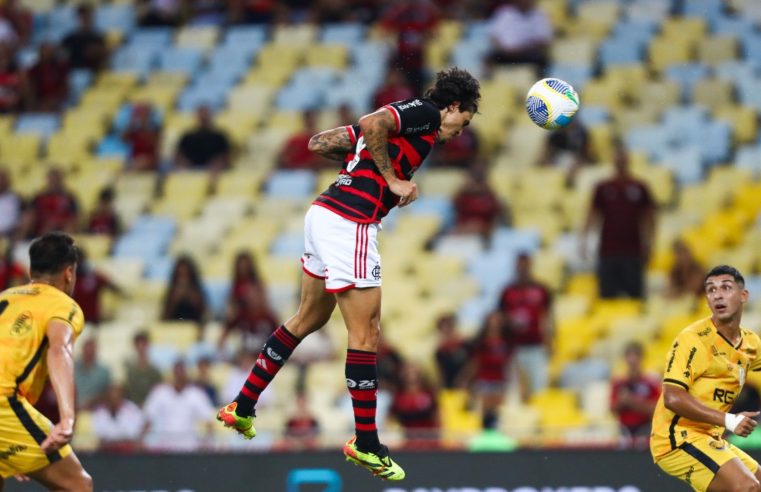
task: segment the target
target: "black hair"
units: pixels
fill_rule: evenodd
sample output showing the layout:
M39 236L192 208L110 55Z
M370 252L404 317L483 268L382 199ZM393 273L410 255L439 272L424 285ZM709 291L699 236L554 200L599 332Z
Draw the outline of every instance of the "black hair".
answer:
M474 113L478 112L478 104L480 97L480 85L477 79L467 71L454 66L436 73L436 79L434 85L425 92L424 97L430 100L440 109L446 108L455 102L460 102L459 111L461 112L468 111Z
M723 275L730 275L734 280L741 288L745 288L745 280L741 273L734 267L727 265L720 265L712 268L706 275L704 279L704 282L708 280L711 276L712 277Z
M66 267L76 265L80 257L80 253L71 236L62 232L50 232L34 240L30 246L29 250L30 264L30 272L32 276L47 275L54 275L63 271Z
M108 187L103 188L99 193L99 197L98 197L100 201L112 202L114 200L115 196L115 191L113 187L108 186Z

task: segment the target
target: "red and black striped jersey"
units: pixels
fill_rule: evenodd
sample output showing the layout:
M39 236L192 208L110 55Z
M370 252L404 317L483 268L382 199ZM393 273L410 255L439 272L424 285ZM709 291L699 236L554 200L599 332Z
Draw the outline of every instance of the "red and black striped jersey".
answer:
M377 168L365 145L364 139L359 125L346 126L355 148L346 155L343 166L335 182L315 200L314 204L325 207L349 220L360 223L377 223L399 202L399 197L391 193L384 178ZM410 181L432 148L441 122L440 110L430 101L422 98L416 98L392 103L383 107L390 110L396 119L397 127L396 132L388 137L388 154L397 178Z

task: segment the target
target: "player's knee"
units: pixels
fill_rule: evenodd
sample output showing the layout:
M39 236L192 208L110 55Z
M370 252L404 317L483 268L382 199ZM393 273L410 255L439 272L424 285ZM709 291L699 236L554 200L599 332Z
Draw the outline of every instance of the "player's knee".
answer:
M85 471L83 469L79 477L77 486L75 490L83 492L93 492L93 478Z
M754 477L747 477L747 479L744 479L733 484L729 492L761 492L761 483Z

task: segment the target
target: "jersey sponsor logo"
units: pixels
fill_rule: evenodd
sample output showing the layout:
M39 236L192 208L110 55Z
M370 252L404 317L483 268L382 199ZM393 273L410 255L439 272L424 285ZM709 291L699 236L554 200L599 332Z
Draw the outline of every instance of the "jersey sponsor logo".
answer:
M275 351L270 347L269 348L268 346L266 351L268 356L274 361L280 361L282 360L282 356Z
M351 176L345 175L339 175L335 181L336 185L341 186L351 186L353 180Z
M0 450L0 460L7 460L12 457L26 450L28 446L22 445L11 445L8 449L4 450Z
M694 465L691 465L685 475L684 479L687 484L691 486L692 484L691 479L692 481L692 476L694 472Z
M432 124L428 123L427 124L409 128L408 127L405 131L406 134L412 134L417 133L430 132L431 130L431 125Z
M708 445L712 448L720 451L725 449L726 448L726 444L724 442L716 440L717 439L709 439L708 441Z
M689 354L685 368L686 369L683 373L685 377L690 377L691 373L691 365L695 355L697 351L697 347L692 347L689 353Z
M666 372L670 372L671 371L674 360L676 353L676 349L678 348L679 344L678 342L675 342L672 348L672 350L667 366Z
M709 335L712 331L711 327L707 327L699 332L698 331L698 335L702 337L705 336Z
M366 380L362 380L356 381L350 378L346 378L347 387L351 389L355 389L366 390L375 389L377 386L377 381L374 379Z
M25 311L16 318L11 327L10 333L14 336L23 336L30 332L32 328L33 317L30 311Z
M423 103L418 98L407 103L395 106L398 111L403 111L411 108L423 106Z
M376 264L373 268L371 272L372 275L375 280L380 280L381 278L381 269L380 264Z
M713 401L717 401L726 404L731 404L735 402L736 392L719 388L715 388L713 395Z
M16 295L25 295L36 296L40 294L40 289L37 287L27 288L29 287L24 287L16 289L11 292Z

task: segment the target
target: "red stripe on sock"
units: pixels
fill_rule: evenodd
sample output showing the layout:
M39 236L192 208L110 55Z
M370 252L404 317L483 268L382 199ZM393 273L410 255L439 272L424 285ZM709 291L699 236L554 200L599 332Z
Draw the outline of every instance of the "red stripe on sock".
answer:
M376 389L368 390L363 390L349 389L350 394L352 399L363 401L377 401Z
M255 402L257 402L259 397L259 393L254 393L250 391L247 387L243 386L240 392L247 397Z
M279 328L274 332L274 336L291 350L295 349L296 344L290 337Z
M355 417L368 417L375 418L376 414L376 409L374 408L359 408L355 407L354 406L353 411Z
M257 365L268 374L274 377L282 366L279 365L267 356L260 354L257 361ZM260 363L259 360L261 360L265 363Z
M261 389L262 390L269 384L254 373L252 372L248 375L247 381L256 387Z
M375 423L371 424L367 424L355 423L355 426L356 430L361 431L377 431L377 427Z

